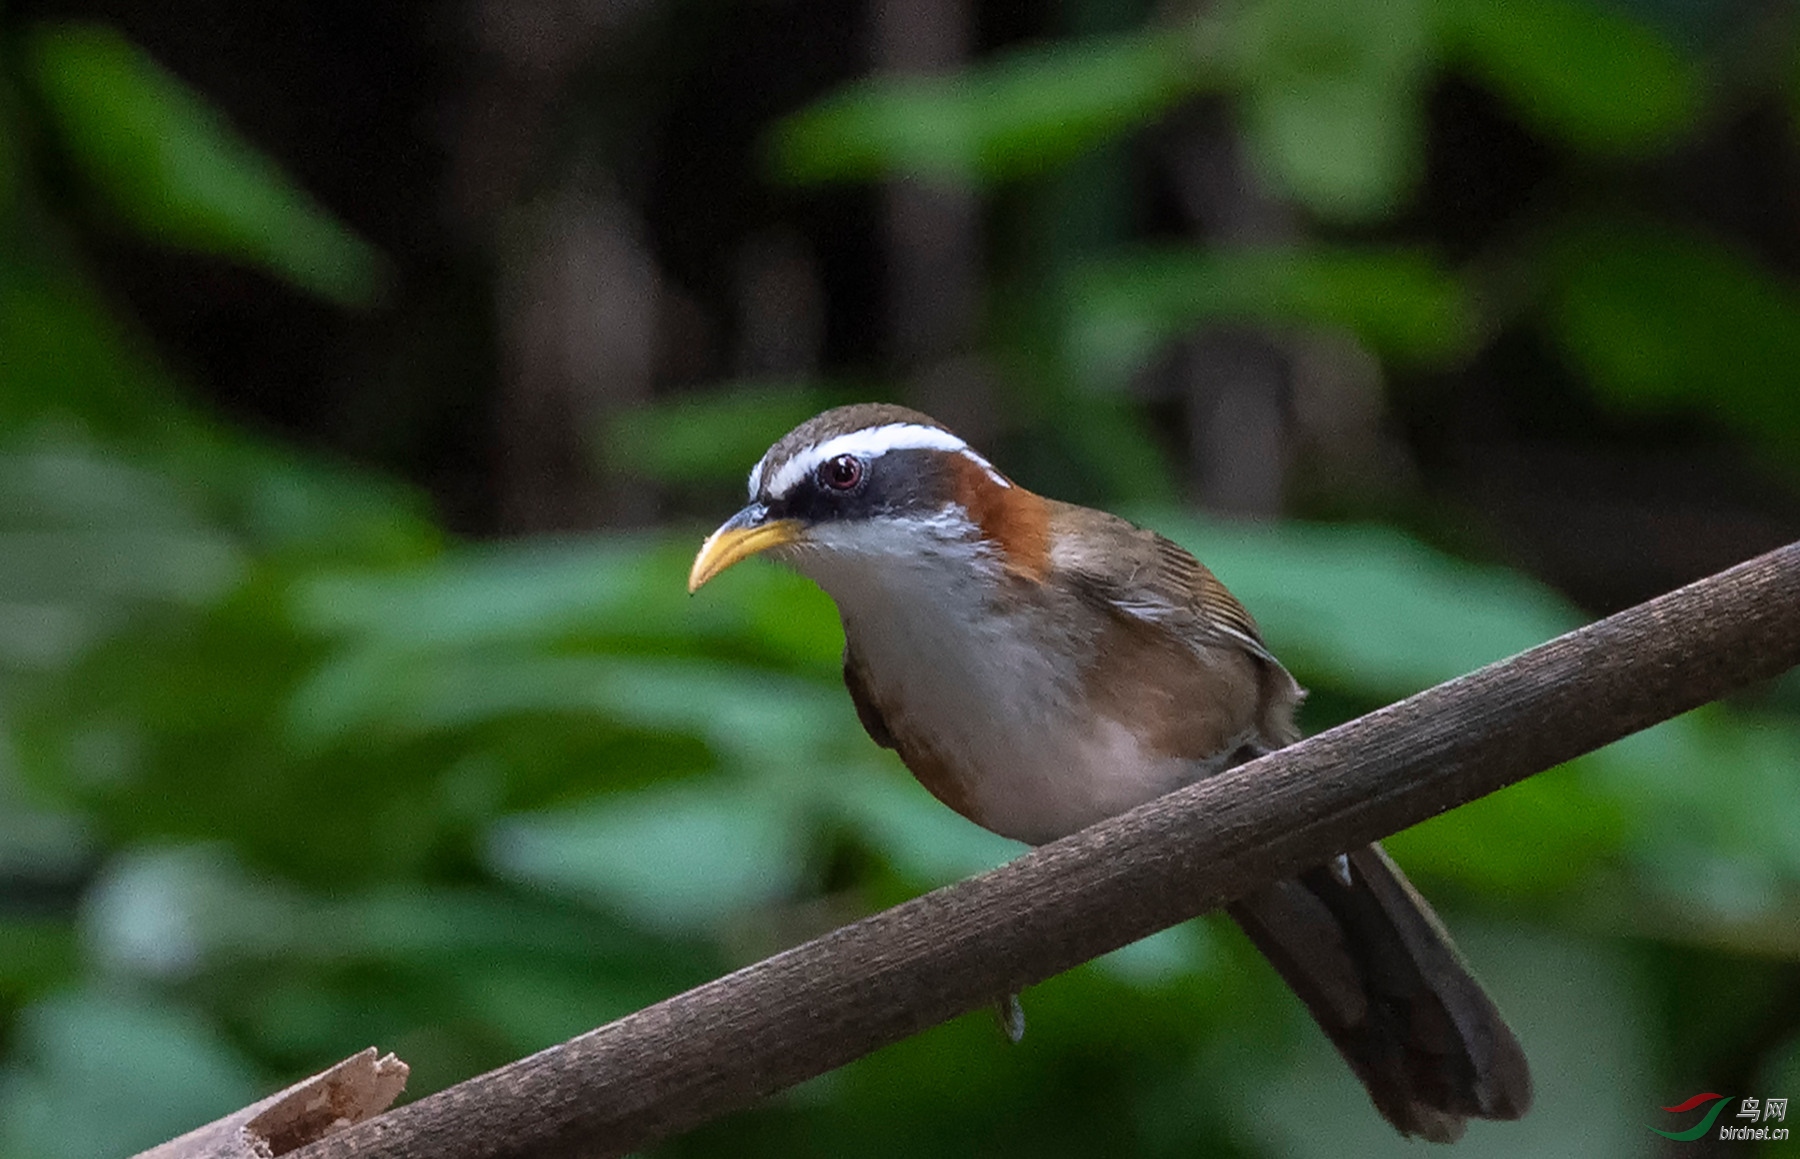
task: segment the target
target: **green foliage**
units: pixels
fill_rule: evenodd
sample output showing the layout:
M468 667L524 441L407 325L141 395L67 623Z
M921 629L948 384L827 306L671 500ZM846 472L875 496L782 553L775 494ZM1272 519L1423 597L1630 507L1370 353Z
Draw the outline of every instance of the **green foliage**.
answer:
M614 468L677 484L741 478L774 440L814 414L835 405L860 399L854 392L804 383L781 384L752 382L732 384L704 396L686 396L667 406L650 406L624 412L602 436L607 460Z
M1164 514L1147 520L1203 558L1259 616L1272 647L1311 684L1324 682L1380 700L1398 699L1522 650L1575 627L1582 617L1553 593L1522 575L1450 558L1389 527L1348 525L1241 528L1204 525Z
M379 262L371 249L297 190L266 159L242 142L205 102L113 30L97 25L70 24L39 27L26 41L28 69L70 160L122 221L155 241L257 265L311 292L348 304L369 302L379 285Z
M1602 398L1625 409L1648 412L1709 410L1778 453L1790 453L1800 442L1800 390L1793 371L1800 363L1800 289L1719 242L1662 225L1625 221L1576 222L1556 236L1547 248L1548 323L1559 342Z
M25 1068L0 1077L0 1154L92 1156L126 1154L140 1149L145 1140L169 1138L254 1101L261 1093L251 1068L204 1020L167 1005L96 992L77 992L50 998L24 1011L17 1032Z
M1165 342L1208 322L1311 326L1349 331L1373 349L1398 361L1439 361L1467 350L1472 337L1472 313L1461 284L1427 255L1386 250L1227 251L1186 248L1102 258L1075 271L1067 293L1069 334L1077 364L1101 382L1131 371Z
M1298 200L1327 217L1357 220L1393 211L1410 188L1419 168L1421 125L1418 92L1433 60L1424 0L1370 4L1355 0L1259 0L1245 5L1236 32L1244 65L1245 128L1270 174Z
M894 77L866 80L787 120L772 140L771 156L778 173L794 181L863 180L899 171L949 180L993 181L1047 171L1107 139L1156 118L1186 96L1219 85L1221 64L1205 30L1153 31L1018 51L990 66L941 78Z
M644 790L591 811L519 818L496 827L488 854L500 875L557 893L595 899L651 929L707 930L736 913L774 903L793 892L801 863L802 829L779 808L779 799L765 793L733 792L712 786L678 785L664 789Z
M799 182L862 180L903 173L984 184L1045 173L1109 139L1140 129L1200 93L1235 92L1243 102L1245 129L1268 174L1299 201L1325 217L1362 221L1397 210L1418 175L1422 91L1434 68L1464 69L1511 103L1528 122L1579 147L1609 154L1642 154L1667 146L1692 123L1700 107L1698 71L1651 28L1586 0L1403 0L1379 5L1353 0L1242 0L1190 25L1036 46L942 77L883 77L860 82L783 121L770 142L776 172Z
M1699 109L1702 84L1696 68L1655 32L1608 5L1571 0L1440 0L1440 20L1447 51L1453 61L1493 87L1531 124L1578 147L1612 155L1644 154L1668 146L1691 124Z
M121 1154L155 1142L376 1040L412 1061L416 1095L559 1040L863 912L999 863L1019 851L937 804L863 735L838 681L840 638L830 602L795 576L749 564L688 599L683 574L703 528L481 545L453 542L402 488L254 441L201 414L81 273L10 130L0 133L0 372L0 882L49 903L0 911L0 1159ZM1040 188L1199 94L1231 101L1275 190L1323 220L1393 225L1418 177L1422 92L1448 68L1470 73L1535 127L1608 164L1668 147L1699 117L1700 70L1644 25L1574 0L1357 4L1342 0L1268 0L1210 8L1201 24L1047 43L944 78L864 81L782 124L775 161L796 182L903 175ZM1163 346L1210 322L1336 332L1392 367L1459 368L1496 329L1479 277L1412 243L1301 239L1279 252L1040 246L996 298L985 343L1028 441L1021 466L1105 499L1152 503L1143 518L1194 549L1241 596L1313 695L1308 724L1328 725L1537 643L1584 618L1564 598L1518 571L1449 553L1383 523L1239 527L1180 513L1145 412L1122 387ZM1692 981L1683 954L1735 971L1751 952L1791 963L1800 898L1800 701L1709 707L1394 837L1391 848L1447 910L1518 1025L1542 1077L1535 1118L1467 1144L1499 1154L1629 1154L1674 1049L1648 1031ZM1010 1048L982 1016L958 1021L662 1149L665 1153L988 1154L1390 1154L1394 1143L1296 1007L1227 926L1193 922L1032 991L1025 1046ZM1648 224L1560 217L1527 235L1528 324L1549 335L1596 397L1623 410L1705 411L1792 458L1795 287L1716 242ZM56 154L123 223L167 244L250 263L336 302L366 302L380 281L376 259L177 81L106 29L38 27L19 53ZM750 461L786 426L845 394L838 385L758 383L627 415L601 436L608 463L728 506ZM1769 1054L1772 1085L1798 1072L1793 1049Z
M756 924L817 892L825 853L884 867L864 887L868 900L893 899L1002 861L1014 848L947 813L865 742L835 681L829 605L772 569L746 568L692 603L679 593L689 538L436 551L406 563L360 553L269 572L271 553L220 527L240 562L211 585L100 591L143 610L60 662L70 677L21 702L26 764L45 804L93 818L111 855L84 914L91 959L60 958L63 979L88 975L189 996L201 1016L121 1040L121 1066L171 1050L194 1056L196 1098L244 1101L214 1043L300 1068L374 1038L422 1056L424 1087L541 1046L725 966L725 947L774 948ZM1717 942L1754 933L1800 893L1800 862L1767 802L1792 799L1800 738L1790 720L1745 723L1713 715L1521 786L1395 839L1395 848L1429 883L1492 899L1536 899L1566 908L1604 897L1624 926ZM1456 561L1381 527L1227 528L1165 513L1151 520L1202 553L1266 620L1272 641L1315 689L1376 703L1502 656L1566 627L1575 615L1551 594L1514 574ZM1175 987L1184 1025L1224 1017L1203 995L1251 967L1191 932L1144 947L1032 998L1033 1042L1082 1041L1081 1001L1147 1014ZM25 1051L0 1099L0 1123L35 1146L44 1108L78 1096L62 1057ZM74 1051L84 1039L48 992L42 961L0 951L1 991L26 997L29 1023ZM888 1098L872 1075L989 1050L962 1030L851 1072L837 1098L870 1108ZM109 1113L139 1142L167 1132L167 1118L128 1106ZM1743 769L1734 792L1700 790L1677 769ZM994 1082L993 1098L1021 1100L1021 1083L1076 1081L1032 1072L1042 1061ZM1670 929L1664 912L1684 906L1709 915L1704 930ZM9 525L42 518L13 492ZM1264 1069L1279 1065L1273 1040L1249 1049ZM1261 1000L1244 1008L1276 1025L1285 1015ZM1119 1049L1163 1051L1133 1031ZM1719 875L1751 866L1753 890ZM770 1131L799 1110L768 1111ZM120 1088L154 1099L129 1073Z
M165 393L169 384L139 356L117 322L79 276L8 256L0 262L0 349L6 350L6 392L0 392L0 417L14 431L38 421L67 422L150 438L160 432L181 437L188 430L166 423L173 408Z

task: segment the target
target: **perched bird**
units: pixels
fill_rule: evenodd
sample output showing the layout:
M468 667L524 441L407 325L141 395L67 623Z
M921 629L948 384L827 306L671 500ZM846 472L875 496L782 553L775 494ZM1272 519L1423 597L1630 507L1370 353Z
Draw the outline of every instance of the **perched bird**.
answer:
M894 749L918 780L942 802L986 829L1030 844L1047 842L1298 739L1293 716L1304 692L1263 643L1252 617L1213 574L1179 545L1112 515L1038 496L1013 482L953 433L921 412L867 403L830 410L802 424L772 445L749 475L749 503L706 540L692 566L690 591L744 558L766 553L815 581L837 604L845 635L844 679L862 723L875 743ZM1299 996L1363 1082L1379 1112L1404 1134L1452 1142L1470 1117L1517 1119L1532 1101L1528 1066L1515 1037L1464 963L1433 912L1379 846L1371 844L1239 900L1228 911Z

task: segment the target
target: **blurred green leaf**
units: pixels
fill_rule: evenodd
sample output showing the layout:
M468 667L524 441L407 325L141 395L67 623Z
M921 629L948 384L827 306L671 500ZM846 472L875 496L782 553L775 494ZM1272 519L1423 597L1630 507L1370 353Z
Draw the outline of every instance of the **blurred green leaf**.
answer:
M30 1006L19 1016L17 1063L0 1074L0 1155L10 1159L91 1159L95 1156L133 1154L251 1103L264 1092L252 1069L205 1022L177 1006L91 991L68 992Z
M1423 0L1262 0L1244 7L1236 26L1245 77L1248 139L1268 170L1304 205L1326 218L1360 220L1392 211L1411 187L1419 171L1422 131L1419 95L1432 62L1433 47Z
M454 1009L458 1019L477 1020L497 1029L508 1041L508 1059L532 1053L612 1021L668 996L668 986L622 988L614 978L596 977L593 969L531 959L511 959L484 964L480 971L463 971L453 978L458 985Z
M1614 794L1596 786L1581 762L1545 772L1387 838L1386 846L1417 878L1452 882L1473 893L1516 900L1553 898L1571 895L1590 877L1616 864L1625 847L1631 809Z
M839 389L819 384L740 384L703 396L684 395L670 401L652 404L622 413L604 433L605 456L608 465L675 485L742 480L774 441L800 423L829 407L856 400Z
M381 735L393 739L461 729L528 713L588 714L651 730L703 736L721 752L761 761L785 752L796 758L818 750L822 738L835 735L850 716L835 710L820 687L788 677L706 662L573 656L477 656L418 658L393 663L332 667L296 692L292 713L297 738L310 743L352 743L357 736Z
M1013 472L1049 493L1078 497L1109 506L1121 503L1171 504L1177 501L1176 473L1154 434L1154 424L1132 401L1119 380L1101 377L1106 372L1126 373L1130 367L1095 367L1069 331L1071 313L1083 305L1066 274L1051 294L999 294L992 304L1004 347L1003 363L1008 383L1032 420L1029 436L1012 439L1003 458Z
M48 421L78 430L131 438L155 446L186 424L167 393L169 385L144 350L133 343L90 286L66 270L0 258L0 349L5 355L0 371L0 431L11 433L34 428Z
M944 806L897 768L880 768L872 753L863 766L847 768L826 787L839 816L850 823L862 839L912 882L929 889L996 867L1024 853L1022 845L983 829Z
M152 526L173 526L217 540L224 538L197 510L200 494L182 482L102 451L98 446L71 441L59 444L54 438L41 437L26 446L0 455L0 519L10 528L37 532L86 527L111 531Z
M497 872L508 879L611 906L654 929L705 930L736 911L773 902L795 884L800 832L763 794L750 795L727 783L704 786L686 785L648 791L582 811L510 818L493 829L486 854Z
M102 457L91 445L42 438L27 449L0 453L0 669L53 670L67 663L129 615L150 606L205 607L242 583L250 564L240 545L206 518L196 490L136 464Z
M1794 372L1800 365L1800 288L1717 241L1669 227L1608 221L1577 225L1556 236L1546 250L1549 286L1548 321L1553 334L1606 400L1639 411L1710 411L1791 459L1800 440L1800 390Z
M1106 258L1077 270L1065 291L1074 357L1099 381L1117 381L1164 342L1191 332L1204 322L1229 322L1332 327L1347 330L1379 352L1396 360L1441 360L1467 349L1473 331L1472 310L1460 281L1426 255L1392 250L1205 250L1183 247Z
M112 29L97 25L69 23L38 26L26 39L30 75L72 161L122 218L154 240L259 266L301 288L344 304L366 304L375 296L381 277L379 259L373 250L288 181L271 162L237 136L203 99Z
M0 917L0 1003L22 1004L50 991L67 987L79 978L82 967L82 953L72 923L58 918Z
M1150 30L1113 37L1090 37L1020 50L944 77L876 77L856 84L781 122L771 141L774 166L787 179L803 183L871 179L901 174L973 182L989 182L1044 172L1107 139L1141 127L1193 93L1218 88L1230 75L1206 24L1182 30Z
M485 888L389 885L364 892L326 897L308 893L280 879L252 871L225 845L141 846L111 861L90 892L83 911L83 932L102 965L113 975L150 980L180 978L201 970L250 963L258 968L383 961L393 963L513 954L594 964L614 954L641 949L618 929L574 910Z
M1631 805L1632 849L1649 882L1697 926L1749 925L1749 943L1760 940L1755 929L1800 896L1800 731L1791 718L1709 706L1626 738L1591 758L1598 784Z
M705 531L696 529L690 538L616 535L599 540L538 540L505 547L470 547L405 568L312 571L293 587L293 614L303 629L354 644L356 654L437 652L488 647L619 646L622 641L655 642L674 652L689 652L720 640L759 644L780 658L836 667L842 643L828 599L809 583L767 562L733 569L695 599L686 592L686 573Z
M473 547L405 569L312 574L295 587L292 613L307 630L391 649L423 650L473 647L488 644L555 640L598 625L643 623L646 602L685 608L685 586L675 577L661 586L647 581L649 543L614 537L603 541L531 542L503 548Z
M138 504L179 505L185 522L214 536L230 530L272 551L352 558L366 564L418 557L441 547L441 534L424 516L424 506L406 487L333 465L304 461L292 452L245 438L189 406L143 342L115 318L90 286L65 268L0 260L0 436L17 482L5 483L0 519L32 525L109 526L135 517L112 514ZM89 514L79 506L90 496L99 505ZM152 512L149 524L167 522L161 512Z
M390 884L362 893L320 896L244 866L223 846L211 845L132 849L107 868L84 906L84 932L97 964L110 975L144 985L199 982L237 1030L259 1049L304 1070L375 1041L399 1049L420 1046L417 1094L483 1065L493 1065L609 1020L705 977L713 964L666 951L640 930L537 891ZM420 1025L458 1027L462 1036L425 1045L412 1039ZM465 1057L470 1037L491 1044L492 1052Z
M0 755L0 877L74 878L83 864L93 856L95 840L78 814L40 809L27 801L10 768L11 754Z
M22 175L18 143L22 137L18 127L18 117L13 94L8 87L0 87L0 222L14 221L17 211Z
M339 880L417 865L445 840L446 812L434 801L432 779L442 760L399 759L375 737L326 758L296 750L280 733L281 707L317 648L292 633L272 614L278 607L254 581L249 589L204 612L177 608L133 616L128 625L88 648L72 667L35 682L17 706L14 721L22 777L55 801L92 815L109 841L203 837L227 840L288 872Z
M1692 123L1700 106L1698 69L1652 29L1626 16L1615 5L1594 0L1439 0L1440 21L1447 54L1506 98L1530 124L1586 150L1639 156L1668 146Z
M1294 198L1325 218L1355 221L1390 214L1410 190L1418 170L1422 132L1413 93L1364 81L1317 82L1298 89L1274 86L1251 102L1248 128L1253 142L1268 169Z
M10 532L0 534L0 589L26 601L49 601L83 587L99 599L129 594L198 604L227 590L242 574L242 560L233 545L211 534L131 529L116 527L80 531Z
M1164 986L1187 980L1202 967L1213 950L1208 927L1199 921L1189 921L1170 927L1095 959L1092 965L1133 986L1147 988Z
M1149 522L1196 553L1255 614L1274 651L1306 680L1323 681L1373 697L1397 699L1546 641L1579 624L1583 618L1554 592L1518 573L1457 560L1390 528L1371 525L1283 525L1263 528L1199 522L1189 517L1158 513Z
M300 568L311 574L316 568L336 565L387 566L436 558L443 550L444 534L430 517L424 498L407 486L337 464L308 462L284 449L238 442L224 432L206 431L205 436L184 443L159 466L203 493L211 517L238 532L280 568Z

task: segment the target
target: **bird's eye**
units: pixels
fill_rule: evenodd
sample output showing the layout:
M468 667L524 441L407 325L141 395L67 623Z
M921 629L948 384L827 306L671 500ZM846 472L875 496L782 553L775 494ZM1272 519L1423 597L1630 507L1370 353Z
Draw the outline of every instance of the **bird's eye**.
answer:
M819 480L824 486L840 491L848 491L854 489L862 480L864 469L862 462L855 455L843 454L822 463L817 472Z

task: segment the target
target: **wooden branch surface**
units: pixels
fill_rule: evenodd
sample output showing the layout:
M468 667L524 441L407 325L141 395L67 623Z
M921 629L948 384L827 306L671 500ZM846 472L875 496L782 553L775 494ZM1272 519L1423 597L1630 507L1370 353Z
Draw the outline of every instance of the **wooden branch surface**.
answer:
M1793 544L1032 851L998 869L927 894L533 1055L327 1137L297 1153L302 1159L617 1156L706 1121L1221 904L1257 886L1401 829L1800 663L1800 544Z
M388 1108L403 1089L410 1069L392 1054L380 1056L372 1046L326 1070L239 1111L137 1155L134 1159L274 1159Z

